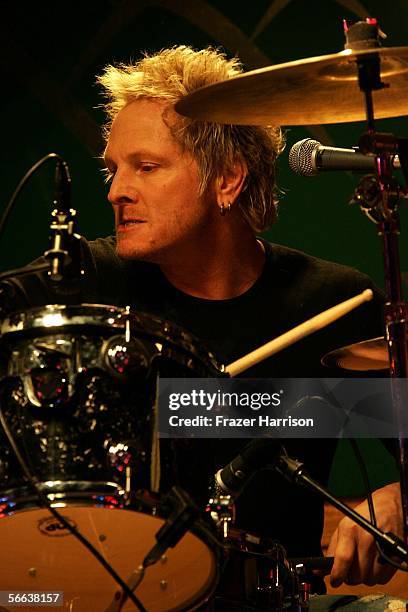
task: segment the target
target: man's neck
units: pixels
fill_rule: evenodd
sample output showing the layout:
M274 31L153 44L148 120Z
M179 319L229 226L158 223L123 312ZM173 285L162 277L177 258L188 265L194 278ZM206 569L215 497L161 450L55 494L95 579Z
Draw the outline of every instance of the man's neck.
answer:
M262 273L265 260L265 254L263 246L249 230L238 235L223 236L221 240L204 243L201 247L192 249L183 256L183 261L168 261L160 265L162 272L170 283L181 291L195 297L211 300L221 300L230 299L243 294L255 283Z

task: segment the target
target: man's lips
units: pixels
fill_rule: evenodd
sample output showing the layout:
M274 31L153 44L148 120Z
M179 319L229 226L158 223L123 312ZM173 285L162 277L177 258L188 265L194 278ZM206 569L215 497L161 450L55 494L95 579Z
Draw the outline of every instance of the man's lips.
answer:
M130 230L139 225L146 222L145 220L141 219L120 219L117 225L117 230L118 232L122 232Z

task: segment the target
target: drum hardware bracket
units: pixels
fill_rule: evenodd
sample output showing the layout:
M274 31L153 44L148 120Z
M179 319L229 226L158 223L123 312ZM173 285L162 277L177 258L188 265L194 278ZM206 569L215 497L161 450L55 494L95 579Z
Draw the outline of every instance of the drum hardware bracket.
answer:
M126 582L129 589L133 592L139 587L144 577L145 569L141 564L129 577ZM122 609L128 598L127 594L121 591L117 591L114 596L113 600L110 605L106 608L105 612L120 612Z
M125 334L112 336L104 341L101 351L103 356L103 360L110 373L119 379L126 380L133 376L147 376L151 363L152 357L146 344L137 338L131 337L129 329L129 319L126 319L126 325Z
M188 494L181 487L173 486L165 498L165 501L174 509L164 524L155 535L157 542L143 560L142 566L146 568L158 562L169 547L173 548L176 545L189 529L199 516L200 512L198 508Z
M301 564L295 565L287 558L285 548L276 541L273 545L275 561L276 565L273 573L264 578L264 583L257 586L257 605L266 604L266 609L279 611L288 610L288 612L301 612L309 610L311 588L311 584L308 580L308 574L305 566ZM285 596L283 584L277 587L276 582L282 582L280 575L280 568L286 568L292 585L292 592Z
M231 495L223 493L216 484L215 492L209 500L206 507L206 511L214 522L217 528L221 531L222 536L225 541L228 537L229 527L235 523L235 505Z
M44 257L48 261L50 266L49 277L53 283L59 283L64 280L73 280L78 282L82 273L81 269L77 269L80 258L79 251L80 247L79 242L81 237L74 232L74 226L76 214L75 208L67 211L61 211L54 209L51 214L53 219L50 226L51 234L51 248L44 252ZM74 268L68 276L67 270L71 265Z

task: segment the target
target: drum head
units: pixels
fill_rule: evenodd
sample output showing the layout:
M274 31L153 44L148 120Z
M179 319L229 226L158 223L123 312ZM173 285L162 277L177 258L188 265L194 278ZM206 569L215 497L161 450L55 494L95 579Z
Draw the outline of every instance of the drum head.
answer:
M0 569L0 583L10 591L63 591L65 609L75 612L88 612L92 610L105 610L113 603L115 594L121 589L90 552L49 513L43 509L30 509L0 519L0 537L3 559L7 559ZM202 537L189 531L174 548L168 550L159 562L147 569L144 578L135 593L148 611L161 612L179 611L193 608L202 602L212 591L216 581L217 569L215 556ZM156 542L154 536L164 523L164 519L131 510L77 507L70 506L59 510L97 549L126 583ZM124 612L133 612L136 606L128 600L120 609Z

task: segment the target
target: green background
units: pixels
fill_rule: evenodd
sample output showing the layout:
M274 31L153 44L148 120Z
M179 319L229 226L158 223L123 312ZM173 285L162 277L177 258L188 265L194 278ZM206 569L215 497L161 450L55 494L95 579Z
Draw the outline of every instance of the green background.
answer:
M388 34L387 46L407 45L408 21L408 0L254 0L250 2L189 0L92 0L80 2L2 3L0 69L2 73L2 122L1 207L5 206L19 180L34 162L51 151L59 152L69 163L73 182L73 204L79 214L79 232L91 239L112 232L113 222L98 159L103 149L99 128L104 119L94 76L108 63L138 59L144 50L153 51L177 44L189 44L198 48L209 44L222 47L229 55L238 54L248 69L339 51L343 48L342 18L356 20L370 16L377 17L383 31ZM365 123L335 124L336 100L328 100L333 106L333 125L290 128L286 129L287 149L279 163L279 185L284 190L278 224L265 235L270 240L309 252L314 255L353 266L369 274L379 286L383 286L382 257L380 244L374 225L356 208L347 205L358 179L349 173L331 173L309 178L294 176L287 166L287 152L293 143L305 137L312 137L326 144L349 147L356 145ZM52 197L52 168L43 168L25 190L14 211L0 244L1 270L19 266L33 259L46 249ZM361 481L346 442L340 444L332 477L333 491L344 495L362 493ZM363 445L374 486L378 486L397 475L392 460L376 441L365 441ZM407 117L377 122L378 129L408 136ZM408 246L405 236L406 211L402 210L401 262L405 280L407 276Z

